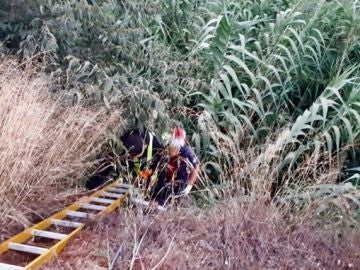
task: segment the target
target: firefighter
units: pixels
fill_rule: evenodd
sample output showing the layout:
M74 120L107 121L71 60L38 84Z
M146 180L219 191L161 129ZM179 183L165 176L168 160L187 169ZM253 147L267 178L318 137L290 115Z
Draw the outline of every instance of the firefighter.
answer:
M162 152L164 148L157 137L152 133L146 130L142 132L141 130L136 129L125 133L120 138L125 150L121 155L122 164L127 167L135 178L140 178L144 182L145 182L152 177L150 176L157 177L154 173ZM93 189L98 187L109 181L111 181L119 176L119 172L114 165L116 163L116 158L113 153L105 155L107 156L106 160L95 173L86 183L87 189Z
M146 130L142 132L137 129L126 133L120 138L123 145L126 150L126 164L132 175L139 180L134 184L142 186L146 189L149 187L149 182L151 178L153 179L157 177L156 172L156 168L161 157L164 147L156 136L152 133Z
M179 197L188 195L192 188L198 177L200 165L199 166L199 161L192 149L186 142L186 133L184 129L178 127L174 129L171 142L167 149L167 154L165 160L164 158L160 161L159 176L152 195L153 205L156 206L157 204L163 206L169 201L171 197Z

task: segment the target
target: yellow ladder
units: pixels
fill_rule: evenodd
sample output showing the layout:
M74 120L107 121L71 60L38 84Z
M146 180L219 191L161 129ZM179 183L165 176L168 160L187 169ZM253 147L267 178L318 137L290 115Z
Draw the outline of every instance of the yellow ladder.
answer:
M122 179L119 180L94 193L84 202L77 202L33 226L14 236L0 244L0 256L10 251L18 251L37 256L36 258L29 262L24 266L9 264L0 262L0 270L33 270L37 269L47 262L58 255L63 249L71 238L79 232L86 224L65 219L70 218L85 219L98 217L111 212L122 205L129 196L130 189L130 185L122 184ZM56 241L56 243L47 248L27 244L34 236ZM71 232L67 234L49 231L48 227L65 227ZM90 210L96 212L95 214L84 212Z

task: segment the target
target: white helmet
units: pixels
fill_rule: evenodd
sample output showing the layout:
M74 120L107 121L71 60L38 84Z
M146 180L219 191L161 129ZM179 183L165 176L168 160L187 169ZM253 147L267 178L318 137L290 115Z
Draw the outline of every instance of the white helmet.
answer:
M182 128L176 127L173 132L171 144L171 146L177 147L179 148L185 145L186 133L184 129Z

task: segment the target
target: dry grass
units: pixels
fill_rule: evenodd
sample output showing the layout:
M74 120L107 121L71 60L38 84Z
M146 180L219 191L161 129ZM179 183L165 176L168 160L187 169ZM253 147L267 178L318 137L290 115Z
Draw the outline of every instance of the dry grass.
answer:
M357 269L360 265L360 242L359 233L354 230L340 231L325 230L311 226L311 221L294 217L284 218L284 211L270 204L266 205L256 201L242 201L234 199L222 203L212 210L199 211L182 209L172 210L164 214L151 216L145 216L140 212L124 211L101 222L89 231L82 233L59 258L57 262L52 264L46 269L79 269L80 264L84 269L107 269L117 250L120 249L120 254L113 269L272 269Z
M35 72L33 67L27 66L20 69L16 62L8 60L0 64L0 202L0 224L11 219L24 224L29 224L25 213L32 210L51 207L50 203L57 193L70 187L85 175L93 165L97 154L103 145L109 128L122 123L119 112L113 112L110 117L102 107L85 108L80 105L69 107L62 106L60 102L61 97L56 97L50 95L51 82L43 74Z

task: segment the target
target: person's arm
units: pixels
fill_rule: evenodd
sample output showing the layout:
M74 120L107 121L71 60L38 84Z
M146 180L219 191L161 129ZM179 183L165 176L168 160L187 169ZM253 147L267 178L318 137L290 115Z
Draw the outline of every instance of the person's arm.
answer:
M189 184L194 185L198 177L199 172L200 168L200 166L198 162L195 167L191 172L189 179Z
M189 148L187 153L186 154L188 160L192 167L192 169L189 176L188 183L186 187L183 191L182 194L184 195L188 195L190 192L198 177L200 169L200 166L199 161L194 152Z
M195 167L191 172L188 183L186 187L182 192L182 195L188 195L190 192L198 177L199 172L200 168L200 166L198 162L195 166Z

